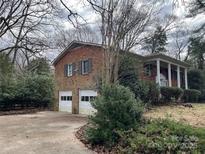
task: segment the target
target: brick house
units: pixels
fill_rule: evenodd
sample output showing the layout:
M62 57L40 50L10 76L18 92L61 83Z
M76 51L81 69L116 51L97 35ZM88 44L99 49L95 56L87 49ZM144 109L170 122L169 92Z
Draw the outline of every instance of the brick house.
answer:
M56 83L55 94L55 110L75 113L86 114L90 114L94 109L90 106L90 101L94 99L97 95L98 90L99 86L99 80L102 74L104 51L103 47L101 45L92 43L84 42L74 41L69 44L67 48L62 51L53 62L55 70L55 79ZM146 56L142 56L137 54L131 53L137 59L139 67L138 68L140 79L145 80L151 80L157 83L161 86L175 86L186 89L188 88L187 75L187 70L190 64L183 62L162 54L153 54Z

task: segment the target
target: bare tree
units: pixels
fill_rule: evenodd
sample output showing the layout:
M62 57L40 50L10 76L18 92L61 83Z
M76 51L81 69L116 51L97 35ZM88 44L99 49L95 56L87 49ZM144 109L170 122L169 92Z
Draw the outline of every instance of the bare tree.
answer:
M100 15L101 20L101 24L100 29L101 27L102 44L105 48L104 62L105 64L104 76L103 78L105 83L115 83L118 78L118 70L119 54L120 50L125 49L129 50L136 45L136 41L138 37L133 34L138 35L143 32L145 26L148 20L148 17L150 13L146 5L141 5L141 7L137 7L139 0L101 0L103 1L97 0L87 0L95 11Z
M57 18L59 10L62 9L60 2L53 0L48 1L48 0L7 0L2 0L0 3L0 52L5 52L13 59L12 61L13 63L20 59L25 59L27 63L29 63L29 59L33 57L41 55L45 51L49 48L49 46L47 34L51 32L55 23L55 18ZM72 12L69 12L69 17L76 16L76 13Z
M99 35L98 32L94 31L95 28L93 26L92 28L87 25L82 26L82 24L80 27L71 29L63 29L61 28L56 30L55 35L55 40L53 40L53 42L54 46L59 48L62 49L66 48L70 42L72 42L74 40L80 41L87 42L99 43L100 39L98 36Z
M175 58L181 60L185 60L183 59L182 59L182 55L185 55L186 54L189 43L190 43L188 39L189 32L188 30L181 27L177 28L173 34L173 38L174 42L173 43L173 47L174 51L173 51L175 55ZM187 56L183 57L186 58L186 57Z
M69 21L73 26L77 28L77 26L78 28L80 24L81 25L78 20L78 18L80 18L85 22L87 21L80 15L76 12L75 12L67 6L65 2L63 1L65 0L60 0L61 3L68 12L68 13L67 17Z
M205 13L205 1L203 0L192 0L191 2L190 0L190 5L191 9L190 12L192 15L197 15L198 14Z
M14 63L16 61L17 57L17 52L21 52L25 53L28 52L32 54L40 52L40 50L45 44L38 38L42 38L43 35L42 30L42 26L48 25L44 22L44 21L52 11L53 8L52 3L49 3L45 0L39 0L35 1L29 0L18 0L8 1L4 0L1 5L0 4L2 10L4 10L4 11L0 13L1 17L0 32L0 36L1 40L7 39L9 43L9 45L2 45L0 48L0 52L7 52L7 54L13 58L12 62ZM35 45L36 49L33 49ZM10 40L8 40L9 37Z

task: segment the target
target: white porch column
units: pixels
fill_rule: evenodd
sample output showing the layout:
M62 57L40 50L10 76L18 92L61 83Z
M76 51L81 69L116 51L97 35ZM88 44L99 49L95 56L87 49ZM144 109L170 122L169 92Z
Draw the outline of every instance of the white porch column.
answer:
M161 86L160 73L160 61L161 60L157 59L157 82L159 85L160 86Z
M168 63L168 79L169 87L172 87L172 83L171 74L171 65L172 64Z
M188 83L187 72L187 68L185 68L185 89L188 89Z
M180 73L180 66L178 64L177 69L177 84L178 88L181 88Z

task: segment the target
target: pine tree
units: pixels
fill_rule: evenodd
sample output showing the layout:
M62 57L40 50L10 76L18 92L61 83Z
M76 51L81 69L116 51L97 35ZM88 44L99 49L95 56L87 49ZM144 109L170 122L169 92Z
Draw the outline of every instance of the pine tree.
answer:
M195 62L198 68L199 69L203 70L204 69L205 61L205 42L202 38L198 37L199 38L190 38L190 42L191 42L188 48L190 55L191 59Z
M158 26L155 31L153 35L149 37L148 36L145 40L145 45L144 49L150 50L149 51L149 52L154 53L158 53L165 52L167 51L165 45L166 47L167 42L167 38L166 33L161 26Z

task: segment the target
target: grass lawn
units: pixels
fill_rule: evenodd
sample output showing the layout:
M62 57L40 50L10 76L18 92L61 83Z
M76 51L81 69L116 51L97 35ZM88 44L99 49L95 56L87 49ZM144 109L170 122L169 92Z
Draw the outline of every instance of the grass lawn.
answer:
M166 106L154 107L150 110L145 113L144 116L147 118L167 118L171 119L185 123L189 124L196 127L201 127L205 128L205 103L203 104L199 104L195 103L197 104L192 104L193 106L193 108L185 107L181 105L174 105Z

